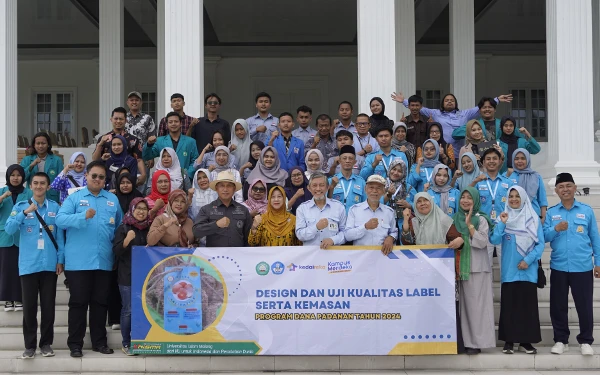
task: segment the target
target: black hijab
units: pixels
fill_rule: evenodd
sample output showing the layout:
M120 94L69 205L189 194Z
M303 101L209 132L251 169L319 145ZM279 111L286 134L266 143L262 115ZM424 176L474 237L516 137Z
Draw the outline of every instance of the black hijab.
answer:
M445 153L447 144L444 138L443 128L441 124L438 122L428 122L427 125L426 134L426 138L428 139L432 139L430 135L430 130L432 126L436 125L438 128L440 132L440 140L437 142L439 143L441 147L443 147Z
M143 198L145 196L137 190L135 185L136 179L129 173L123 173L117 177L115 189L116 189L116 195L119 201L119 203L123 213L129 213L130 205L134 198L141 197ZM121 182L124 178L128 179L132 184L132 191L127 194L121 193L120 186Z
M18 164L13 164L8 167L6 173L6 185L11 193L12 197L13 205L16 204L17 199L18 195L24 191L25 177L25 171L23 167ZM21 185L15 186L11 185L10 180L11 175L14 171L18 171L22 178L22 182Z
M512 156L514 152L518 147L518 141L519 137L516 136L515 133L517 129L517 123L513 116L505 116L501 118L500 125L501 133L500 140L508 145L508 149L505 157L508 168L512 168ZM514 128L512 134L508 135L504 133L503 126L506 122L506 121L510 121L514 124Z
M378 101L381 104L382 108L381 113L377 114L377 115L372 113L371 118L372 118L378 121L382 121L388 119L386 115L385 117L385 105L383 101L380 97L374 97L370 100L369 104L370 104L374 101Z
M308 180L302 168L297 166L290 169L289 176L286 180L284 189L288 200L292 198L300 188L304 190L304 195L297 199L292 207L291 212L294 215L296 215L296 210L300 204L312 199L312 193L308 189ZM296 186L292 183L291 178L292 173L296 170L301 172L303 177L303 181L300 186Z

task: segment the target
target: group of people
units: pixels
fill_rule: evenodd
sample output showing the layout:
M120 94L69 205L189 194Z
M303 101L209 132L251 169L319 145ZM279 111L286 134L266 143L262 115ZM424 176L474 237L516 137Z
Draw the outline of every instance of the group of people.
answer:
M425 108L421 97L392 93L392 99L407 106L411 113L396 123L385 116L385 103L377 96L370 101L371 114L354 114L351 102L341 101L335 121L327 114L318 115L313 129L312 110L307 106L298 107L296 117L287 111L276 117L269 112L272 97L263 91L255 96L257 114L230 124L218 116L222 100L214 92L205 96L206 117L194 118L185 114L183 94L171 95L172 110L156 127L151 117L141 113L141 94L132 91L128 96L129 111L119 106L111 114L112 131L100 137L90 162L83 153L74 153L66 166L52 151L49 137L44 132L34 135L29 156L7 170L7 187L0 189L0 240L0 300L6 301L4 310L23 310L24 358L33 358L39 345L43 357L52 355L54 304L57 276L64 271L70 287L68 344L72 357L81 357L88 308L93 351L112 354L106 340L106 323L120 326L123 352L131 356L131 246L199 247L290 246L317 246L324 250L338 245L379 246L385 256L397 245L446 244L455 251L459 351L474 354L496 345L493 308L492 273L493 256L501 259L501 307L498 339L506 342L502 352L512 355L516 342L525 353L536 354L533 344L541 341L537 298L538 264L546 242L551 242L551 314L556 343L551 352L559 354L568 349L567 297L570 286L579 315L581 333L577 337L583 354L593 354L592 277L600 277L600 240L592 208L574 199L577 187L568 172L557 176L556 191L562 202L549 209L542 177L531 168L531 155L540 151L539 145L513 117L494 118L498 102L510 102L512 96L484 97L475 108L460 111L454 94L444 96L440 110ZM40 342L36 342L38 293L42 312Z

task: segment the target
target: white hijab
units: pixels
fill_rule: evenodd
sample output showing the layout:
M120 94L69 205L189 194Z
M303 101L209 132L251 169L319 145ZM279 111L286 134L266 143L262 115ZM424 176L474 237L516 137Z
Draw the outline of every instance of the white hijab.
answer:
M521 256L525 257L528 253L532 251L538 239L538 228L540 223L540 219L533 208L527 192L521 186L512 186L508 191L506 196L507 202L505 206L505 211L509 215L506 225L505 232L515 236L517 246L517 250ZM521 199L521 207L517 209L510 208L508 203L509 195L512 190L517 190Z
M171 183L171 192L181 187L183 182L183 177L181 171L181 167L179 159L174 149L169 147L164 147L159 154L158 161L156 165L156 170L164 170L169 174ZM162 161L162 156L164 151L168 152L172 159L172 163L171 167L167 168L163 166Z
M197 181L198 175L201 172L205 174L210 181L210 172L206 169L199 169L194 173L193 183L194 193L190 208L191 212L193 218L196 218L198 214L200 209L204 206L215 200L216 200L217 196L216 192L208 187L205 190L200 188Z
M249 161L250 153L250 146L252 142L249 132L249 127L245 119L237 119L233 124L231 131L231 144L236 146L235 150L230 153L235 156L235 160L239 163L239 167L240 167ZM239 139L235 134L235 128L238 123L244 128L245 132L245 136L243 139Z

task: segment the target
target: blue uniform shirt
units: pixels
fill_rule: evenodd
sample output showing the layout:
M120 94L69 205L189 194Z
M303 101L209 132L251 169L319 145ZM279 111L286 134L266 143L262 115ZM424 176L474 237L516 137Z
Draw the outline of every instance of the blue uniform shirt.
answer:
M481 204L481 211L489 215L493 221L504 211L507 199L507 194L508 190L511 186L515 185L513 181L499 174L498 174L493 181L488 175L486 180L481 181L476 184L475 188L479 191ZM493 208L495 212L495 216L491 214Z
M538 216L541 216L541 207L548 207L547 195L546 193L545 184L541 176L538 173L538 190L536 196L530 198L532 205L533 209L534 209ZM511 175L511 176L507 178L513 181L514 185L518 185L519 178L520 174L515 170Z
M416 171L417 165L413 164L407 179L407 181L410 185L414 186L417 192L421 192L424 191L424 185L432 180L433 176L432 177L434 167L426 167L420 166L420 173L417 174ZM451 171L449 171L450 174L448 179L452 179Z
M331 238L335 245L343 245L345 242L344 232L346 223L346 211L343 205L336 200L326 199L326 205L321 209L315 204L314 199L302 203L297 209L296 214L296 235L299 240L302 241L304 246L320 246L321 241L327 238ZM326 218L329 222L328 226L321 230L317 229L316 224L322 218Z
M273 141L273 147L277 150L280 162L280 168L289 172L291 168L298 166L305 170L306 170L306 167L304 155L304 143L299 139L291 135L290 145L287 154L286 151L285 140L281 134Z
M271 138L271 133L278 130L278 118L269 113L265 119L262 119L258 113L257 114L246 119L247 123L249 127L250 137L253 141L262 141L266 146ZM267 128L265 132L257 132L257 127L263 125Z
M460 190L453 188L448 192L448 210L447 214L451 217L457 212L459 206L460 194ZM441 193L435 192L431 188L427 191L430 196L434 197L434 201L437 206L440 207L441 197Z
M600 266L600 238L596 220L592 207L575 200L572 208L568 210L560 203L548 209L543 229L546 242L550 242L552 250L550 265L551 269L566 272L583 272L592 270L594 266ZM568 222L568 229L565 231L557 232L554 227L562 221ZM592 263L592 254L594 258Z
M492 233L490 235L490 243L496 245L502 244L501 269L501 282L511 282L524 281L533 283L537 283L538 269L537 264L537 260L541 259L545 244L543 240L543 228L538 218L538 241L530 252L524 257L517 251L515 235L505 233L506 225L500 221L497 222ZM528 264L528 268L524 270L518 270L517 265L523 260Z
M42 205L38 204L38 212L45 222L52 234L58 245L58 249L55 248L45 229L43 229L35 213L25 214L22 212L31 205L26 201L21 201L16 203L5 225L5 231L9 234L14 234L20 231L19 266L19 276L45 271L56 272L56 268L57 264L64 264L65 259L64 252L64 231L57 228L56 223L56 219L57 213L60 207L56 202L46 199ZM43 240L43 248L38 248L39 240Z
M367 198L365 184L365 180L360 176L352 174L350 179L346 179L341 172L334 176L338 178L338 182L333 191L332 198L342 203L345 206L346 214L349 210L353 205L364 202ZM332 183L330 177L329 184Z
M396 240L398 236L398 228L396 225L395 213L393 209L380 203L378 208L374 211L369 207L368 202L365 202L352 206L348 214L345 232L345 237L347 241L354 241L352 245L375 246L382 245L385 239L390 236ZM371 230L367 230L364 225L372 218L377 218L380 222L377 228Z
M122 218L122 213L117 196L105 190L100 191L96 197L86 187L67 197L59 211L56 218L56 224L62 229L66 230L65 257L65 270L102 270L109 271L113 269L114 256L112 249L112 244L116 228L120 225ZM86 220L86 211L92 207L96 212L95 217Z
M372 152L366 156L365 164L361 170L360 175L365 181L370 175L375 174L382 176L385 178L389 177L387 172L388 167L392 161L399 158L403 160L408 167L408 160L404 152L395 149L391 149L389 154L386 155L381 149L376 152ZM372 167L373 161L374 163L375 156L380 154L383 155L383 158L375 168Z

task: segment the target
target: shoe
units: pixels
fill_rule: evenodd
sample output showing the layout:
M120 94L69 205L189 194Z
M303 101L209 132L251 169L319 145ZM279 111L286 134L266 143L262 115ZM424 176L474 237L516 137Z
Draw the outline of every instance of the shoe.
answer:
M34 358L36 353L35 349L26 349L21 356L22 359L32 359Z
M593 349L590 344L581 344L580 346L582 355L593 355L595 354Z
M505 354L514 354L514 344L512 343L505 343L505 344L502 351Z
M522 344L518 346L518 351L522 351L526 353L527 354L537 354L537 349L535 348L530 344Z
M465 348L465 351L467 355L474 355L479 354L481 353L481 349L475 348Z
M562 342L559 342L555 343L551 350L551 353L554 354L562 354L565 352L569 351L569 349L568 344L563 344Z
M14 302L14 311L21 311L23 310L23 306L21 302Z
M70 354L71 357L76 358L81 358L83 355L82 350L78 348L74 348L76 349L71 349Z
M120 330L120 324L112 324L111 329L114 330Z
M92 351L101 353L102 354L113 354L114 352L115 351L107 346L100 346L102 347L92 348Z
M43 357L53 357L55 354L50 345L43 345L40 349L40 353L41 353Z
M138 354L133 353L132 349L128 346L123 346L121 349L124 354L128 356L137 356Z
M14 303L11 301L7 301L5 302L4 311L6 312L10 311L14 311Z

